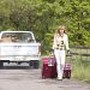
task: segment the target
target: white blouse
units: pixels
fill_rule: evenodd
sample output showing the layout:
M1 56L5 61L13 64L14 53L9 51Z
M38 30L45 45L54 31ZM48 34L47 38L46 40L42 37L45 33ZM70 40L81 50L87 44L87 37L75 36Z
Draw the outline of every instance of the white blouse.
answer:
M69 50L68 37L65 33L62 37L58 34L57 35L55 34L54 36L53 49L60 49L60 48L64 49Z

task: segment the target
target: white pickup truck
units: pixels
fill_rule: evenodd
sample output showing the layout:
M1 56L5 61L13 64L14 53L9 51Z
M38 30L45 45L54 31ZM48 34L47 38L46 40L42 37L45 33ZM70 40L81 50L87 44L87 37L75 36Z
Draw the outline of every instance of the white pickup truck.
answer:
M0 36L0 68L4 67L3 66L4 61L5 62L12 63L22 64L20 63L25 62L29 63L30 67L39 68L39 62L41 58L41 45L38 41L37 43L33 33L30 31L1 31Z

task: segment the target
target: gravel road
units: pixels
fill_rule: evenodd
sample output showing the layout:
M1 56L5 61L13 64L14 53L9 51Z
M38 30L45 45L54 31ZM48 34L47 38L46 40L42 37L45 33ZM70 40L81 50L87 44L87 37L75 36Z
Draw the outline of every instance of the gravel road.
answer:
M15 66L6 66L2 69L0 69L0 90L51 90L49 89L54 90L90 90L90 84L88 84L84 82L79 81L71 79L65 79L62 81L58 81L55 79L42 79L41 76L41 69L29 69L28 65L22 66L17 66L13 65Z

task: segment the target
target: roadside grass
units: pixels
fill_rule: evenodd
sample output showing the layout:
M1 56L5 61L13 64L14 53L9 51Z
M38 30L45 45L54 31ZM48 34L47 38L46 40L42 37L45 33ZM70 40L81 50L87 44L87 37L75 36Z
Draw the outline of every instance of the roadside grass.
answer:
M72 78L73 78L84 81L88 83L90 83L90 61L85 60L81 60L81 59L77 57L77 59L72 60Z

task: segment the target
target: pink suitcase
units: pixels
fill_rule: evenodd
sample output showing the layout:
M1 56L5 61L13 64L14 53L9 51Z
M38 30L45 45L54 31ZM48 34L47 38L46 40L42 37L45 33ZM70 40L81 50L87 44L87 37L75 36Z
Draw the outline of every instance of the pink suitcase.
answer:
M46 57L44 58L42 58L42 78L45 78L43 79L48 78L56 78L57 77L56 66L55 58L51 57L53 58Z
M71 77L71 71L72 67L71 69L71 64L67 63L65 65L63 74L63 78L67 78L70 79Z

